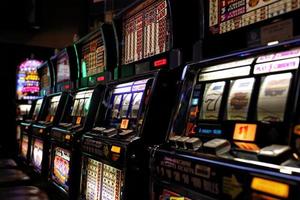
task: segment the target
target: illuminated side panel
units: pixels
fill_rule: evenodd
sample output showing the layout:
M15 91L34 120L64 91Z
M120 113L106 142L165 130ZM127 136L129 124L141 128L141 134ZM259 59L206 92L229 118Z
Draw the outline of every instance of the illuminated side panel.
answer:
M257 106L257 119L260 121L282 121L284 120L284 116L288 93L290 87L290 83L292 78L292 74L290 73L282 73L284 74L270 75L263 78L261 87L260 88L258 101Z
M43 141L38 139L35 139L33 143L32 159L32 163L34 167L40 171L42 167L43 151Z
M69 190L69 186L68 179L69 181L70 159L70 151L67 150L59 147L55 147L54 151L53 166L52 176L51 177L53 181L54 181L61 186L64 190L68 191Z
M204 97L200 113L200 119L211 120L217 120L219 116L219 114L222 98L225 85L225 81L219 81L221 82L208 83L205 87Z
M87 174L86 193L86 200L97 200L101 199L101 193L102 175L102 163L95 160L89 158L87 164Z
M209 25L210 31L214 34L220 34L234 30L259 22L299 9L300 7L299 1L287 0L246 0L242 1L222 0L209 0Z
M102 194L102 200L120 200L121 198L121 190L123 183L123 173L122 171L108 165L104 164L103 165L103 175Z
M22 136L21 147L21 153L22 157L26 158L27 157L28 147L28 136L24 135Z
M142 4L137 8L131 12L133 14L124 17L123 26L123 34L124 48L122 59L122 64L128 64L142 59L151 56L162 53L169 50L169 22L168 15L167 4L166 0L161 0L156 2L149 5L149 1Z
M82 58L81 62L82 72L83 78L89 76L91 76L95 74L101 73L104 71L105 63L105 52L102 35L96 35L98 36L94 39L83 45L82 50Z
M227 119L230 120L246 120L249 107L250 101L251 96L254 83L254 78L248 78L244 79L239 79L231 82L232 86L231 87L227 104Z

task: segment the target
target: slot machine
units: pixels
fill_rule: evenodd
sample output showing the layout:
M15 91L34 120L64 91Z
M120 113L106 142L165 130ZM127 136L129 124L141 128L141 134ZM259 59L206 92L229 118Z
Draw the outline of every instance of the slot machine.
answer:
M170 199L174 198L195 199L298 199L300 195L296 192L299 185L299 173L297 141L298 105L299 77L298 73L299 63L299 40L295 39L300 33L297 27L299 23L299 1L282 0L278 1L224 1L212 0L205 2L205 37L203 49L204 59L186 67L180 95L170 127L166 143L152 150L151 165L152 199ZM280 31L286 31L285 35Z
M42 179L47 180L49 169L49 152L50 146L49 142L50 138L49 137L51 128L59 123L67 105L73 100L68 90L72 88L74 84L74 79L71 78L71 69L77 66L73 64L76 63L75 50L76 49L69 47L63 49L55 55L50 59L52 65L44 65L39 68L38 72L40 79L40 91L41 95L46 95L46 100L44 108L44 112L43 116L39 120L32 124L32 137L30 147L30 153L29 157L30 163L34 171L38 174L42 176Z
M297 188L300 184L299 157L295 143L297 134L297 124L299 120L299 60L300 53L299 40L294 40L281 43L277 45L250 50L203 61L187 66L184 84L181 93L182 98L172 121L167 142L153 153L152 164L154 199L158 199L167 192L178 192L184 197L194 199L265 199L299 199ZM282 188L277 190L273 188Z
M109 82L107 86L108 90L105 96L105 101L100 104L96 120L92 129L83 135L81 147L83 153L82 160L82 171L80 195L81 199L149 199L148 188L148 162L149 154L147 146L161 143L164 139L175 96L176 81L180 70L169 70L174 68L178 69L184 60L192 60L192 44L197 41L197 28L186 26L178 18L182 17L193 22L199 20L196 16L198 5L198 1L192 1L188 4L178 1L168 1L164 0L156 1L137 1L118 14L114 20L114 24L117 30L117 35L119 43L119 80L114 82ZM193 33L183 41L179 38L183 37L185 30Z
M75 83L77 87L73 94L73 100L66 107L66 111L57 125L51 129L50 138L51 136L50 145L51 149L50 170L48 179L52 188L57 191L57 196L64 199L77 199L80 177L80 156L79 143L81 139L82 133L92 128L99 103L103 99L106 88L105 83L113 77L116 59L115 47L113 46L115 38L113 32L113 28L106 24L99 29L93 32L84 37L74 44L78 57L78 72L79 76ZM108 47L107 45L113 45Z
M43 109L46 103L46 98L44 93L38 93L41 95L35 99L32 104L30 110L29 114L27 119L26 119L20 123L21 134L20 141L19 153L19 157L21 160L26 166L30 164L30 160L29 160L31 152L30 153L31 148L32 134L32 125L33 123L38 121L45 115L43 111ZM37 71L35 74L30 74L30 80L40 81L39 75ZM45 61L37 68L45 68L50 69L49 62ZM27 86L30 87L38 87L39 89L39 85L33 85L36 83L30 83L32 84Z
M116 15L114 19L114 24L117 30L117 36L119 43L119 66L119 77L126 77L143 73L149 71L164 68L172 69L178 67L184 63L193 59L193 44L199 40L201 29L197 26L186 26L186 22L199 25L202 15L198 14L201 7L199 1L193 0L188 4L181 1L171 0L162 0L156 1L152 0L140 1L138 0L131 4L125 9ZM180 20L184 18L186 20ZM189 35L187 38L187 32Z

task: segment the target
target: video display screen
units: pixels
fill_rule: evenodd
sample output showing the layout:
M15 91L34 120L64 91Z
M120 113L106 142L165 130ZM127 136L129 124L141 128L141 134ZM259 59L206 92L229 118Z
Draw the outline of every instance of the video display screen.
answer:
M71 116L83 116L83 117L87 115L88 113L89 108L91 99L93 92L93 90L86 90L88 91L83 91L79 92L76 94L72 110Z
M160 0L148 6L149 1L147 1L142 5L138 7L130 12L124 17L123 26L123 40L124 46L122 63L127 64L133 62L158 54L162 53L169 50L170 46L170 31L168 13L167 0ZM142 7L143 9L139 8Z
M81 64L82 76L85 77L104 72L105 62L105 49L102 36L101 34L98 34L96 38L93 39L87 43L82 46Z
M151 79L145 79L139 81L121 84L116 86L113 92L112 98L111 103L112 101L112 119L131 118L131 119L139 117L138 116L138 114L140 110L142 100L146 86L147 82Z
M43 141L39 139L35 139L33 140L32 149L32 163L34 167L35 168L39 170L40 172L42 167L43 151Z
M257 120L262 121L266 121L279 122L284 120L284 117L287 99L291 81L292 77L292 73L281 73L283 74L270 75L263 78L259 93L258 101L257 106Z
M53 166L52 173L51 177L53 181L54 181L61 186L64 190L68 191L69 190L69 186L68 179L69 181L70 162L70 151L59 147L55 147L54 150Z
M57 60L57 82L61 82L70 80L70 69L69 58L66 52L65 54L61 55Z
M215 34L217 33L221 34L230 31L252 24L284 14L300 8L299 2L290 0L234 0L209 0L209 27L211 32Z
M102 163L96 160L87 157L85 169L87 170L85 180L84 178L85 183L83 183L85 193L84 195L86 200L121 200L121 191L123 184L123 172L120 170L111 166Z
M230 120L246 120L251 98L253 86L254 86L254 78L247 78L243 79L240 79L232 81L231 82L231 86L228 100L227 105L227 119Z
M200 112L200 119L211 120L217 120L219 116L219 114L222 98L225 86L225 81L221 81L219 82L209 83L205 85L205 90L203 98L202 106Z
M49 115L54 116L56 112L61 96L62 95L57 95L59 96L54 96L51 98L49 110Z
M25 158L27 157L28 149L28 137L27 135L23 135L22 137L21 144L21 155L24 159Z

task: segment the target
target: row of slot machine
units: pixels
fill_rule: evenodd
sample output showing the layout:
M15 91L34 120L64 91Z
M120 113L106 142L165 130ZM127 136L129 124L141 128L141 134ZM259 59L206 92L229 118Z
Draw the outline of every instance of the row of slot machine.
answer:
M300 185L299 89L300 85L298 69L300 60L300 39L294 39L271 46L265 46L187 64L192 59L193 47L195 52L205 51L205 45L199 50L198 42L201 38L201 29L194 28L206 17L198 11L208 10L209 31L217 35L233 32L243 26L254 25L266 19L277 19L282 16L294 18L299 15L300 2L296 0L253 0L241 1L211 0L206 3L195 0L185 3L179 0L149 0L135 2L115 16L113 25L105 24L97 31L89 34L71 46L62 50L39 68L43 98L36 101L31 110L31 120L22 122L22 133L20 149L20 157L39 174L43 177L52 190L56 191L57 199L116 200L150 199L165 200L209 199L267 199L271 200L300 199L297 189Z

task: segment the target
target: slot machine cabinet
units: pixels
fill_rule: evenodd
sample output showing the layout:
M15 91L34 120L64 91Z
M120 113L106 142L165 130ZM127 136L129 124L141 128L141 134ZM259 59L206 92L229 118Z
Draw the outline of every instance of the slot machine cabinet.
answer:
M258 48L203 61L187 66L179 103L170 128L167 143L152 152L152 181L153 198L158 199L167 191L175 192L182 196L192 199L273 199L298 199L300 195L296 192L299 185L299 160L298 153L293 146L294 139L297 135L294 130L299 119L299 58L300 54L299 39L281 43L277 45Z
M20 147L19 152L20 157L26 166L30 164L31 147L32 135L32 124L42 119L45 115L44 108L47 104L47 99L45 95L47 92L51 90L50 87L49 88L40 90L40 97L33 101L33 103L30 110L29 118L25 120L20 123L21 127L21 143ZM51 70L50 67L49 63L50 62L46 61L40 65L37 70L37 79L40 80L41 70L39 69L44 69Z
M57 75L55 68L57 68L57 65L61 65L61 61L57 61L55 66L51 65L45 66L41 66L38 70L40 77L41 91L39 92L43 95L47 95L46 99L46 103L44 107L44 113L40 120L32 124L32 137L30 145L30 154L29 158L31 166L36 173L42 176L42 179L46 181L48 176L49 168L49 159L50 139L49 137L51 128L59 123L67 105L72 99L70 95L67 91L55 91L55 87L56 83L54 82ZM70 61L66 61L67 63Z
M83 135L81 144L82 158L82 171L80 197L82 199L89 199L93 198L98 199L149 199L148 186L148 168L149 154L147 149L147 145L152 145L161 143L165 138L165 133L167 128L172 106L174 93L171 82L172 78L171 73L165 69L160 70L146 73L133 77L120 79L116 81L112 81L108 83L105 98L100 105L97 113L97 117L92 129Z
M105 24L97 31L91 33L81 39L74 45L77 53L79 62L78 69L79 76L76 81L77 88L73 93L73 101L65 108L67 109L60 122L57 126L52 128L50 136L51 138L51 150L50 173L48 179L53 189L63 198L78 199L80 176L80 153L79 146L82 134L92 128L95 118L99 103L103 101L104 95L106 91L106 82L112 78L117 58L116 57L113 27Z
M62 198L76 199L77 197L80 172L79 164L80 162L79 158L80 152L78 148L78 144L80 141L82 133L90 129L91 129L96 113L99 102L102 101L105 90L105 86L99 83L95 88L83 89L78 89L74 95L74 99L71 106L67 110L59 124L51 129L50 138L50 143L51 155L49 175L48 180L52 189L58 191L57 195Z
M115 31L113 26L109 24L102 24L99 29L85 36L75 43L76 50L79 60L79 71L80 77L77 84L80 88L88 87L92 87L101 82L108 81L114 78L114 76L117 76L117 49L115 35Z
M119 58L119 71L120 77L125 77L134 75L157 69L164 68L172 69L178 67L188 61L192 61L193 44L199 40L199 26L189 26L186 24L199 24L203 13L199 13L200 2L195 0L190 1L188 4L181 1L171 0L161 0L157 1L151 0L146 1L136 1L116 15L114 22L117 32L117 36L119 45L118 50Z

